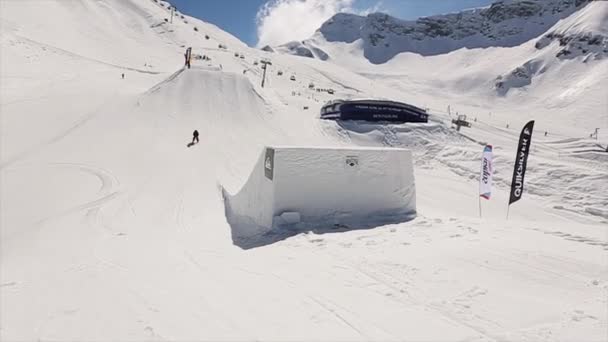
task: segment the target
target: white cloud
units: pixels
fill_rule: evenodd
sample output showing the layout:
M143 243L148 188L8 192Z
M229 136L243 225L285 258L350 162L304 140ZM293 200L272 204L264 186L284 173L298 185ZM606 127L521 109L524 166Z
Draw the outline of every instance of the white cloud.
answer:
M362 10L357 13L358 14L363 16L367 16L369 14L379 12L386 12L386 9L383 9L383 6L382 1L379 1L372 7L365 9Z
M263 6L259 10L256 17L258 40L258 47L269 45L278 45L295 40L302 40L308 38L327 20L337 13L341 12L360 13L368 13L370 9L361 11L357 10L353 7L356 0L273 0L268 2ZM377 4L374 9L378 8Z

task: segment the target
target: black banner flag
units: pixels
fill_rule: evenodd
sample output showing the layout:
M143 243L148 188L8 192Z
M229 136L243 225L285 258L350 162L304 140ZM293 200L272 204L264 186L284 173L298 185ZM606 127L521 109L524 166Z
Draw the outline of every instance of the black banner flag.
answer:
M188 47L184 56L185 56L185 67L186 65L189 69L191 65L191 55L192 47Z
M530 148L534 123L534 119L525 125L521 133L517 150L516 158L511 186L509 205L519 200L523 193L524 183L524 179L527 163L528 156Z

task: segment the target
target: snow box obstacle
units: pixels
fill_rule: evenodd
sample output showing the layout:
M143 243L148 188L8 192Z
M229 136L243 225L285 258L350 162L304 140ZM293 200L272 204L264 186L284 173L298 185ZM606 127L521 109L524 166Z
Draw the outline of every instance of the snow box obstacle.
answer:
M224 191L226 216L231 227L234 241L259 237L271 231L280 235L309 230L321 230L367 228L390 223L402 222L413 218L416 212L415 191L412 157L410 150L394 148L322 148L290 147L265 147L247 182L237 194L231 195Z

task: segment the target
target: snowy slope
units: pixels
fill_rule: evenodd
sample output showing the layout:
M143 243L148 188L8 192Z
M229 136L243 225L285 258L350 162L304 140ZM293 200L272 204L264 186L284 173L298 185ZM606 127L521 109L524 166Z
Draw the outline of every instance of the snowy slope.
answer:
M0 340L284 340L551 341L606 340L608 275L605 254L608 248L607 173L604 135L597 141L585 137L587 126L571 128L562 116L580 107L579 99L591 100L584 105L600 119L605 105L600 89L581 87L572 101L552 110L530 94L509 93L492 103L495 77L538 52L532 43L511 50L489 49L485 66L449 73L449 68L485 59L475 51L456 51L444 56L424 57L404 53L383 66L372 66L353 55L343 67L313 59L274 54L249 48L218 28L190 18L156 26L168 16L167 4L148 0L79 1L70 6L58 1L0 1L2 39L0 49ZM244 250L233 244L221 189L236 193L246 183L264 145L405 147L413 151L418 218L406 223L352 231L335 227L267 236L254 248ZM310 83L321 89L333 88L339 98L374 97L407 101L433 108L432 122L427 125L377 125L318 121L318 109L334 96L308 89ZM524 198L511 208L508 222L505 218L509 181L520 125L530 113L509 120L511 128L504 128L505 117L532 110L537 121ZM477 189L480 153L485 142L493 144L496 152L495 198L482 204L483 219L479 219ZM449 116L439 113L450 103L453 110L478 110L479 121L460 135L449 128ZM574 63L596 69L593 87L602 86L605 61L556 60L560 63ZM182 69L184 46L192 46L195 54L210 56L210 61L195 60L192 69ZM265 88L260 87L261 70L256 60L272 58ZM509 65L491 68L494 57L508 52ZM405 75L390 70L392 63L411 63ZM200 143L187 149L193 129L200 131ZM548 94L560 87L544 87ZM348 70L357 64L359 73Z
M496 85L499 92L503 93L514 87L520 87L530 84L533 78L547 71L555 58L562 60L576 60L587 63L608 58L608 2L594 2L567 18L557 23L550 31L536 42L535 48L539 50L547 49L537 56L514 70L504 77L500 77ZM559 48L558 53L554 52L558 44Z
M182 44L214 46L219 42L236 47L245 46L241 41L211 25L199 20L178 14L173 20L173 24L164 21L171 16L166 2L122 0L104 0L102 1L6 1L2 3L2 10L5 14L2 19L3 37L17 41L21 39L31 43L40 43L50 49L54 49L92 60L140 69L146 69L144 64L166 71L166 66L182 62L180 55L172 55L173 59L166 60L161 57L177 51L183 51ZM213 32L209 41L204 39L204 33ZM195 26L199 31L193 31Z

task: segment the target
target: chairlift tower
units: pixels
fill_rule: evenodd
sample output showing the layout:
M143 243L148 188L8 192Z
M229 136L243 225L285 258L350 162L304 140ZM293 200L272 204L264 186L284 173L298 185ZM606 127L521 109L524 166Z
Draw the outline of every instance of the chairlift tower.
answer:
M471 127L471 123L467 121L467 119L466 115L458 115L457 113L457 119L452 119L452 124L456 126L456 130L459 131L461 127Z
M259 62L262 64L263 73L263 77L261 85L262 88L264 88L265 82L266 73L268 66L268 65L272 65L271 61L266 59L264 59Z

